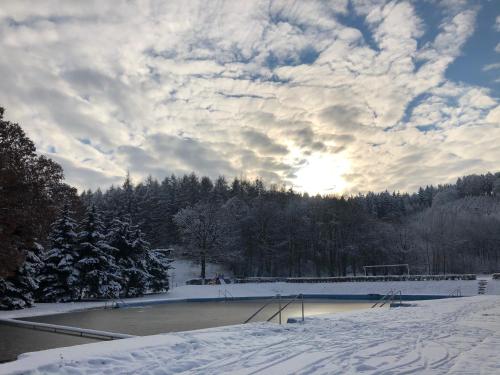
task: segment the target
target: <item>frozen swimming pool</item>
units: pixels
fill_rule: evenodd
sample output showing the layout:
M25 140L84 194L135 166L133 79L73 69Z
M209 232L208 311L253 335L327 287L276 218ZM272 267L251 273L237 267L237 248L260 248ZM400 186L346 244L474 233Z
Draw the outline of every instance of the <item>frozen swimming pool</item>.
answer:
M183 331L237 324L241 324L269 300L236 300L238 301L180 302L106 310L100 309L46 316L27 318L23 320L56 324L143 336L160 333ZM0 325L0 361L12 360L22 353L64 346L77 345L96 341L90 339ZM366 300L351 301L318 299L305 299L305 316L311 316L319 314L343 312L369 308L374 303ZM261 311L252 321L265 321L278 310L278 303L274 302ZM301 303L294 303L286 308L281 316L284 323L289 316L297 317L301 315ZM278 322L276 317L273 321Z

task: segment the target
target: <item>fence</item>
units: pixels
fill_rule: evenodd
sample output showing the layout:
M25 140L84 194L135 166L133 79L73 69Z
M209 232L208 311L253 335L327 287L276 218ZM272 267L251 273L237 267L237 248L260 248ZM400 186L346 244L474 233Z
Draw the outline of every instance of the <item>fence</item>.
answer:
M315 278L309 277L294 278L278 277L258 277L240 278L235 280L235 283L259 283L276 282L299 283L331 283L354 282L372 282L409 281L429 281L452 280L476 280L476 274L451 274L449 275L397 275L375 276L356 276L334 277L319 277ZM499 278L500 280L500 274L498 274Z

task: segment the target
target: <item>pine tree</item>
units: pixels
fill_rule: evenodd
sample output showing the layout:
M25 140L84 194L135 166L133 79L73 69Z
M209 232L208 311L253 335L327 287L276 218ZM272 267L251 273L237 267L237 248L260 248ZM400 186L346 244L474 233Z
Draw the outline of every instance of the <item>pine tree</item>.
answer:
M26 252L25 261L19 269L15 277L6 280L0 279L0 309L20 309L33 306L35 299L35 293L39 286L39 273L43 265L42 256L43 248L39 243L34 243L34 246Z
M179 237L176 224L173 221L173 217L179 208L180 181L174 174L170 177L165 178L160 187L160 202L161 206L160 211L164 219L163 223L159 228L159 233L158 242L161 244L170 244L179 242Z
M220 205L224 204L228 199L229 195L229 188L226 180L223 176L219 176L221 177L218 177L215 183L213 191L212 196L216 203Z
M123 210L121 206L121 202L120 198L121 190L113 186L112 186L102 195L100 203L96 205L102 213L103 219L106 225L106 226L110 226L114 218L122 215ZM94 194L96 194L100 191L98 191Z
M211 199L214 187L213 183L212 182L209 177L205 176L201 178L200 185L200 199L204 201L208 201Z
M131 226L131 237L130 241L131 247L131 253L125 268L124 271L127 276L128 284L127 282L128 293L134 296L141 295L145 293L152 277L152 276L148 271L148 254L150 250L150 245L144 238L143 232L137 226Z
M120 203L121 215L128 215L134 219L137 213L137 201L134 186L131 179L129 171L127 174L125 180L120 191L119 197Z
M148 273L151 275L148 284L149 289L154 292L166 292L169 288L168 270L171 268L170 264L172 261L166 252L159 249L153 249L148 252L147 261L147 265Z
M138 296L144 294L151 276L147 270L147 255L149 251L149 244L144 240L144 236L140 229L133 225L129 217L120 219L116 217L112 223L108 237L108 241L109 245L117 249L116 258L116 262L120 270L120 283L122 287L122 295L126 297Z
M115 297L119 294L120 288L118 270L115 264L114 254L118 250L108 245L103 234L103 225L94 204L87 211L86 215L82 222L78 236L78 247L79 257L76 263L76 267L80 276L79 282L80 296L84 295L88 298L111 297Z
M137 214L138 222L142 231L147 235L148 241L157 246L161 243L160 236L163 223L166 220L165 215L165 210L162 204L160 194L160 186L156 180L149 176L144 183L137 185L135 192L137 199L137 204L138 210Z
M55 221L52 227L52 231L49 237L51 243L51 247L46 253L44 259L44 266L41 272L41 299L48 302L64 302L76 299L78 296L76 290L79 278L78 270L74 267L77 260L77 236L76 229L77 225L70 215L69 207L65 206L59 219Z

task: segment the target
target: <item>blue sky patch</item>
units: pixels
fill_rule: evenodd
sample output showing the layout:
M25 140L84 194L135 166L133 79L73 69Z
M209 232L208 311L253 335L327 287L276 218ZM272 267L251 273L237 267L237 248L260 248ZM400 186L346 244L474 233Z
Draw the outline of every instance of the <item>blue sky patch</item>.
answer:
M497 0L492 1L483 1L477 17L474 34L469 38L462 50L462 54L449 66L446 72L446 77L454 81L480 86L486 87L490 89L492 95L498 98L500 97L500 82L494 82L500 78L500 69L484 70L484 67L489 64L500 63L500 53L495 52L495 47L500 41L500 33L494 27L496 18L500 13L500 2Z

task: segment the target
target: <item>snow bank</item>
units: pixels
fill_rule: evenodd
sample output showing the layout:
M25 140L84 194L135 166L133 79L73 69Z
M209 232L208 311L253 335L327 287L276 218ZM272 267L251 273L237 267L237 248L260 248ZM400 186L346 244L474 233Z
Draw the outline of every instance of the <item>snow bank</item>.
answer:
M305 324L290 324L281 326L271 323L258 323L151 336L62 348L27 354L14 362L0 365L0 374L69 374L120 373L164 374L179 373L202 374L286 374L291 372L316 374L347 373L379 374L410 373L441 374L449 373L474 374L500 374L500 363L497 359L496 351L500 342L500 296L475 296L477 297L417 302L413 306L387 310L377 309L307 318Z
M170 283L172 287L177 287L185 285L186 281L193 279L198 279L200 276L200 265L190 260L176 259L170 265L174 268L169 271L170 279ZM225 269L223 265L208 262L206 265L206 274L207 278L214 278L218 274L222 274L226 277L230 277L233 275L229 270Z

